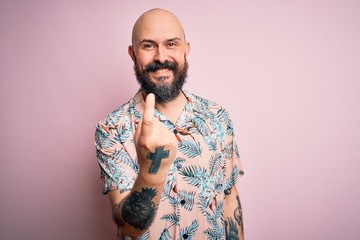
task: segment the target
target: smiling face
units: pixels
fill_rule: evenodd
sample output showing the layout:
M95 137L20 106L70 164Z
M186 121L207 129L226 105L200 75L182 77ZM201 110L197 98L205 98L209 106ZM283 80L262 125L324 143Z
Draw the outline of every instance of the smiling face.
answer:
M183 29L178 19L168 11L160 9L155 9L147 12L140 17L134 25L133 32L132 46L129 46L129 54L134 62L134 67L137 79L146 93L154 93L158 103L169 102L178 96L186 78L188 65L186 59L186 57L190 49L189 43L186 42Z

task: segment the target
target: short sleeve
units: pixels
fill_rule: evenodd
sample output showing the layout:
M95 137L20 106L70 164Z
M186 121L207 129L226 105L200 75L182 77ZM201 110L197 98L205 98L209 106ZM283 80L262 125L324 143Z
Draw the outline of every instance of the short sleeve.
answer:
M235 134L232 121L230 118L226 118L225 125L226 123L226 134L224 148L224 152L226 164L225 185L225 190L231 190L231 189L237 182L240 176L244 175L244 172L240 158L240 156L238 146L236 141Z
M118 128L110 128L104 123L100 122L96 125L95 138L95 144L97 156L97 160L100 167L101 174L102 188L102 193L105 194L112 190L118 190L121 192L130 191L135 181L138 167L134 159L132 159L124 147L121 141L121 137Z

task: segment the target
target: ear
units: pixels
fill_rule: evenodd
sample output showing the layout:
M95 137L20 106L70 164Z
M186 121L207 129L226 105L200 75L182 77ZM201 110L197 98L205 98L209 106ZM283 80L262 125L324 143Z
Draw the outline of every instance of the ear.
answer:
M188 55L191 49L190 44L189 42L186 42L186 57Z
M133 61L134 62L136 62L136 58L133 46L131 45L129 45L128 49L128 53L131 58Z

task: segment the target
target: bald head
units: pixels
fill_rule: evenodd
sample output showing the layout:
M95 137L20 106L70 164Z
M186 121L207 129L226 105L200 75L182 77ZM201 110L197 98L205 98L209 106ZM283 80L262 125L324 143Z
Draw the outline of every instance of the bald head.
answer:
M188 66L186 58L190 50L190 44L186 42L183 28L177 17L169 11L162 9L153 9L142 14L134 25L132 35L132 44L128 48L128 52L134 63L134 68L136 77L142 88L145 93L155 93L157 103L164 103L172 101L180 96L180 91L186 79Z
M172 38L176 37L182 39L185 43L185 35L184 30L178 18L174 14L164 9L155 8L157 9L152 9L148 11L141 15L135 23L133 28L132 35L132 44L136 45L144 39L152 39L160 36Z

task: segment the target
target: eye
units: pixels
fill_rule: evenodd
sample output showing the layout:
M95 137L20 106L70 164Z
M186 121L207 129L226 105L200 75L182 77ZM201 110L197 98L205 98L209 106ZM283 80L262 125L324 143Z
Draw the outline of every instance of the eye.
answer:
M146 42L145 42L141 44L140 47L145 50L151 50L156 48L154 47L156 47L154 43Z
M168 48L174 48L178 45L177 42L170 42L167 44Z

